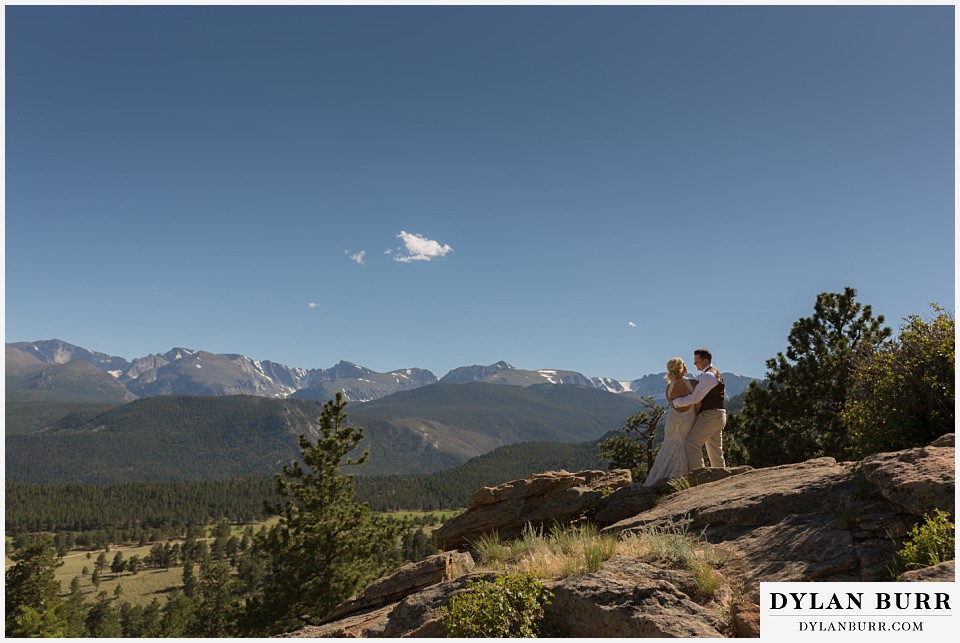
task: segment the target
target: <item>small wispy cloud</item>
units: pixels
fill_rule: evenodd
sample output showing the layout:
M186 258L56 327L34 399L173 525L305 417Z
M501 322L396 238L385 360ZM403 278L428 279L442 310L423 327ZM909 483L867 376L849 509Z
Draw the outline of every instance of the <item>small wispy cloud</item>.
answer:
M443 245L437 241L426 238L421 235L402 231L396 236L403 241L404 247L397 250L401 253L405 251L407 254L399 254L393 258L399 262L430 261L436 258L444 256L454 250L450 245Z
M631 321L629 321L628 324L629 327L633 328L637 327L637 324L635 322Z
M307 304L307 307L310 309L314 309L319 307L320 305L319 303L311 302Z
M345 250L345 253L348 258L359 265L363 265L365 263L365 259L366 251L360 251L356 253L351 254L349 250Z

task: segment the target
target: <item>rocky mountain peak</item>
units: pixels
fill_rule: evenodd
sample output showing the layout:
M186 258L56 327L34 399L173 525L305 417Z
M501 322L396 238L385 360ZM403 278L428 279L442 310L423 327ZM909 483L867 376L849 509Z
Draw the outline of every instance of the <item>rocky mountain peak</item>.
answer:
M128 364L127 360L102 353L85 349L58 339L33 342L22 342L10 344L14 347L27 353L48 364L66 364L72 361L84 361L92 364L103 370L116 370L125 368Z
M323 372L332 380L360 378L375 372L370 369L357 365L351 362L341 360L333 367Z

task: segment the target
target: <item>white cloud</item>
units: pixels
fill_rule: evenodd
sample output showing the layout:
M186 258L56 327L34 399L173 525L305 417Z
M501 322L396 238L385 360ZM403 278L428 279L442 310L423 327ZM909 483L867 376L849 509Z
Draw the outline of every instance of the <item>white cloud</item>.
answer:
M628 324L629 327L634 328L638 325L634 322L633 321L629 321Z
M365 251L360 251L354 254L350 254L350 250L345 250L345 253L350 260L362 266L365 262Z
M311 302L307 304L307 306L308 308L313 309L317 308L321 305L318 303Z
M403 249L397 249L401 252L405 250L407 254L394 257L395 261L403 262L422 261L429 261L438 257L442 257L454 250L448 245L442 245L437 241L426 238L418 234L407 233L406 231L402 231L396 236L403 241L404 245Z

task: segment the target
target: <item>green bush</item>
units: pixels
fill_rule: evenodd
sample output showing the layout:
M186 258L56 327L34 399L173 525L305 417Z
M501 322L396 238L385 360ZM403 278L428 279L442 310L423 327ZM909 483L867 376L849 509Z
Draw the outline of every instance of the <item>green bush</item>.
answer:
M955 321L952 314L933 303L935 317L925 320L915 314L907 317L898 337L859 357L854 370L854 380L846 406L842 409L841 418L853 437L854 456L859 459L869 454L925 446L943 434L955 432Z
M448 637L475 638L524 638L535 637L544 612L543 607L552 595L535 577L529 574L501 574L492 581L474 580L468 583L467 590L452 597L447 607L443 608L443 621Z
M925 567L938 564L942 562L955 559L955 524L950 519L950 514L935 508L933 516L926 515L924 523L915 525L909 532L907 540L897 554L897 567L901 572Z

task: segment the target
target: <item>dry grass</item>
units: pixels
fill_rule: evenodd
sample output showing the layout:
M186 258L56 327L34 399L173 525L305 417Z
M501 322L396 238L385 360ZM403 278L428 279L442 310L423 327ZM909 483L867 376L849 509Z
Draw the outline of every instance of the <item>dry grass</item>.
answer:
M716 570L724 561L702 537L691 534L682 526L646 530L619 538L615 535L599 534L595 526L588 524L569 528L553 528L548 535L528 525L519 539L504 541L495 533L483 536L473 544L480 557L480 569L492 571L526 572L541 578L555 579L599 571L602 563L615 555L621 555L641 560L665 562L674 567L693 572L696 591L705 596L712 596L720 586L720 578Z
M627 534L621 542L621 553L644 560L654 560L666 562L673 566L688 570L694 574L696 590L702 595L711 597L720 586L720 577L716 569L724 563L723 557L700 535L691 534L683 524L648 529L635 533Z
M587 524L582 526L564 529L556 527L547 534L528 526L519 539L503 542L496 533L482 537L474 545L480 555L482 568L492 570L504 570L525 572L541 578L560 578L598 571L603 562L613 556L617 549L617 537L608 535L599 535L595 526Z

